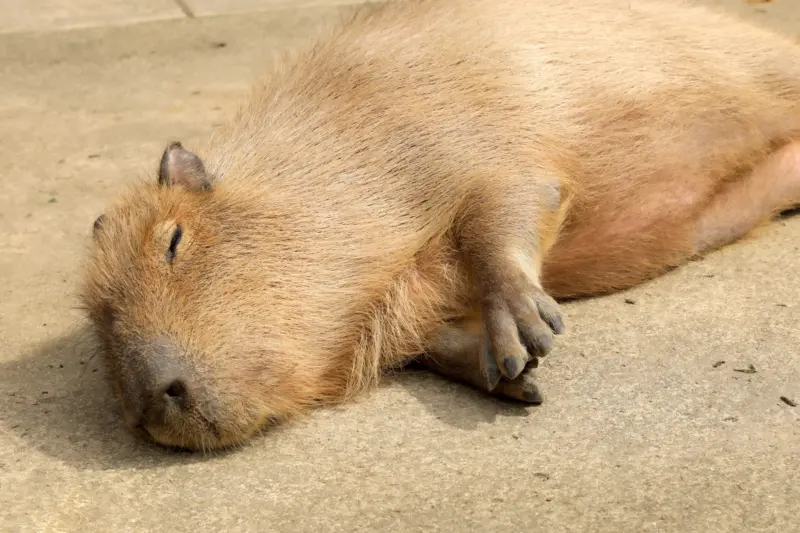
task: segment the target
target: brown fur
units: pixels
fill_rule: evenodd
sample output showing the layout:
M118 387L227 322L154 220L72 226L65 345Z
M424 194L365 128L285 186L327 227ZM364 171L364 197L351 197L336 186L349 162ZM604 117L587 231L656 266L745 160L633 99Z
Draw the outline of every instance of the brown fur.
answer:
M345 400L374 385L383 371L424 352L443 351L462 360L478 349L442 348L441 333L469 316L472 339L483 323L491 349L532 360L547 352L557 312L550 299L603 293L640 283L705 251L696 247L698 220L725 188L746 176L780 146L800 137L800 52L789 40L716 13L674 1L566 0L557 3L516 0L413 0L365 10L297 57L284 59L256 88L237 116L199 152L202 162L180 174L188 184L197 168L207 173L211 188L150 183L136 185L109 210L95 233L82 297L104 346L110 377L132 425L141 424L138 390L150 383L148 357L168 357L186 372L193 403L183 411L171 410L145 428L157 442L209 449L244 441L269 419L290 417L318 404ZM498 360L504 378L514 379L522 370L507 360ZM164 260L179 223L183 233L172 260ZM761 218L800 199L784 197Z

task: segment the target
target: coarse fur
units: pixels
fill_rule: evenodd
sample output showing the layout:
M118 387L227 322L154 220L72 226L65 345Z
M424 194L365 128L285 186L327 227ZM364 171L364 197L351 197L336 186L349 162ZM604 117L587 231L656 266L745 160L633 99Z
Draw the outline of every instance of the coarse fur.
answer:
M241 443L271 419L287 419L317 405L347 400L376 384L382 372L426 353L431 367L500 394L539 402L529 371L563 328L554 299L607 293L635 285L743 235L778 212L800 202L800 187L791 181L800 137L800 51L790 40L722 14L674 0L561 0L399 0L363 9L307 49L277 63L230 122L196 156L177 143L164 152L159 179L133 186L96 224L81 297L104 348L109 377L129 423L162 444L209 449ZM766 200L736 192L760 176L755 188L774 193ZM769 165L786 170L781 181L759 167ZM181 401L153 410L152 403Z

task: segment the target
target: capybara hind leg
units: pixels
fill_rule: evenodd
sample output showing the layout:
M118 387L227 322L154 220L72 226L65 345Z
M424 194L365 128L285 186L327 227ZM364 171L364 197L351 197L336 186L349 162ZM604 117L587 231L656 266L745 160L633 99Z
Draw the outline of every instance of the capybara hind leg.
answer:
M757 227L784 211L800 206L800 141L795 141L784 146L772 154L744 177L728 183L717 195L697 221L694 242L696 253L703 253L736 241Z
M492 359L483 341L482 330L485 326L479 316L465 319L458 322L451 322L441 326L431 339L426 353L417 360L430 370L455 381L461 382L493 395L536 404L542 403L542 397L535 382L532 370L536 367L537 358L529 362L520 375L512 380L501 378L493 388L489 387L482 368L481 359Z
M642 189L634 210L629 207L635 203L629 199L616 210L613 218L578 213L576 225L564 232L543 263L543 287L555 298L562 299L604 294L633 287L690 261L693 257L737 240L781 212L800 204L800 141L793 141L767 156L762 162L742 175L732 176L715 192L708 179L698 179L699 184L710 184L683 196L689 200L674 202L678 195L671 190ZM680 180L669 183L681 184Z

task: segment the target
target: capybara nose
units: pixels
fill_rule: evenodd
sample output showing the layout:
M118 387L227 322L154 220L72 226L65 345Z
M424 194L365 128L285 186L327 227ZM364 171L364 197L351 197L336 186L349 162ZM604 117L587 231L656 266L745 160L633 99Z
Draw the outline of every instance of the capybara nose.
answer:
M142 402L140 415L143 423L163 423L166 418L190 407L192 402L191 370L179 358L167 352L168 353L151 353L145 362L147 379L141 381L142 389L140 395Z

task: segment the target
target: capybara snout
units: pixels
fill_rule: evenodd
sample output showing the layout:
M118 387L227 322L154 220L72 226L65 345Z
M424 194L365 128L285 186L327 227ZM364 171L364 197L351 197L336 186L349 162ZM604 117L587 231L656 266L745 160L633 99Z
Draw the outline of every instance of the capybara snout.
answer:
M150 341L140 342L121 348L122 354L117 362L116 376L126 420L131 427L142 430L148 434L159 433L172 426L180 427L184 418L198 417L207 421L210 427L214 427L214 398L206 391L203 379L199 376L190 359L184 356L173 343L163 337Z

